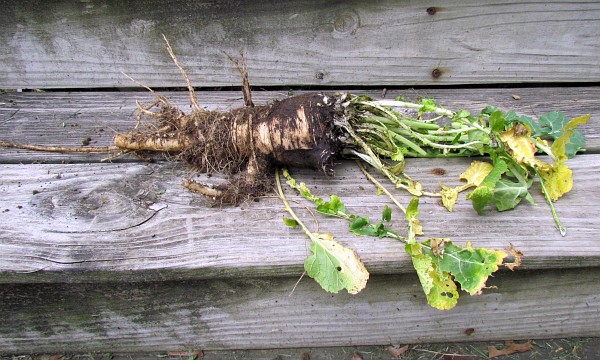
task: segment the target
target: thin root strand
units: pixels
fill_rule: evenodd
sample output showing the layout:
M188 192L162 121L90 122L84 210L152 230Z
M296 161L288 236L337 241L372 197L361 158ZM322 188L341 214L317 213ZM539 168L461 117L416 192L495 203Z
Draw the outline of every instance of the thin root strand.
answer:
M183 68L178 61L170 44L166 36L162 34L164 40L166 44L168 52L175 64L178 68L186 81L189 92L191 102L195 110L199 112L203 112L204 111L200 106L197 101L193 87L186 72Z
M93 147L70 147L56 146L34 145L18 144L4 141L0 141L0 147L11 148L26 150L49 152L66 153L105 153L113 151L118 151L123 149L117 146Z

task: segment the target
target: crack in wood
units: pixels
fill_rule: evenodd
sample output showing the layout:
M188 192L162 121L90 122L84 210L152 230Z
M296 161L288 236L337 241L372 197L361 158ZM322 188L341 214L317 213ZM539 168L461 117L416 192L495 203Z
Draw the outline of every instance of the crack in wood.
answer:
M113 229L99 230L75 231L66 231L47 229L43 230L50 233L65 234L80 234L99 233L103 233L116 232L123 231L138 227L148 222L162 210L168 207L168 204L165 204L164 206L156 210L149 209L153 211L150 216L143 220L135 224L120 228Z

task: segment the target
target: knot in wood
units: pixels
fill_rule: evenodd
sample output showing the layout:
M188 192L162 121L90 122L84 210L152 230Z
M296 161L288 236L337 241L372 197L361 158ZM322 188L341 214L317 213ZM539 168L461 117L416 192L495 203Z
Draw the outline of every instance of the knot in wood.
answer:
M354 34L360 25L360 18L357 12L353 10L346 10L337 16L334 21L333 26L335 32L345 34Z

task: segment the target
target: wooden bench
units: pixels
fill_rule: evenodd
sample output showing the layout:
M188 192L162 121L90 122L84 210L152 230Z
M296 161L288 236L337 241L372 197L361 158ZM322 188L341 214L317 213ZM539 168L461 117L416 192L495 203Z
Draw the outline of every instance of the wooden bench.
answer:
M125 131L135 125L135 100L150 104L154 96L130 81L123 73L155 89L186 111L191 110L187 93L183 79L166 52L161 33L166 35L194 85L206 87L196 94L203 107L225 109L243 106L238 75L222 51L232 54L245 50L257 105L314 88L332 92L349 90L379 97L433 98L447 108L480 111L487 103L533 117L557 109L572 117L592 113L592 120L581 129L587 138L587 152L568 162L574 171L575 189L555 204L568 233L561 238L542 196L536 191L537 206L522 204L512 211L478 216L462 195L452 214L431 199L422 200L421 219L428 237L451 237L455 242L502 249L511 244L526 254L518 271L497 273L481 296L463 295L456 309L440 311L429 308L403 245L395 240L351 236L343 222L319 217L319 229L333 232L344 245L356 249L372 275L366 289L358 295L325 293L311 278L301 278L309 241L300 231L286 227L281 218L286 215L279 199L270 197L236 207L209 208L205 199L182 188L181 179L194 174L179 163L164 161L147 163L130 156L101 163L102 155L73 155L0 148L0 353L52 351L147 351L175 349L236 349L541 338L564 336L600 336L600 236L598 175L600 171L600 46L600 5L594 1L540 3L457 1L452 4L437 2L325 3L311 0L256 3L162 1L45 2L24 0L6 5L0 15L0 88L8 90L0 95L0 140L26 144L77 146L88 143L94 146L110 145L115 131ZM338 194L348 207L375 218L388 202L351 162L341 162L331 180L309 170L293 169L295 175L322 196ZM458 176L471 160L455 159L409 159L407 170L429 188L459 183ZM287 192L299 214L314 226L298 195ZM393 227L405 227L396 210ZM402 202L409 202L408 194L397 193Z

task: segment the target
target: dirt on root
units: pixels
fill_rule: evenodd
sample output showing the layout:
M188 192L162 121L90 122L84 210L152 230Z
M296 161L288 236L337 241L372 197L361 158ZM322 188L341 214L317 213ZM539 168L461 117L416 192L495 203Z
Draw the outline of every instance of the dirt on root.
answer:
M205 174L221 173L229 176L229 182L209 189L202 184L186 182L188 188L213 197L218 204L238 204L250 198L261 196L271 191L273 185L272 172L275 165L311 168L320 170L327 175L333 175L333 165L339 144L334 125L334 100L322 94L313 93L292 97L261 106L240 108L224 112L198 109L189 114L185 114L162 97L158 97L156 104L159 110L151 111L151 107L138 106L140 113L140 124L133 131L115 136L115 143L118 147L138 152L142 151L165 152L172 159L183 161L194 170Z

